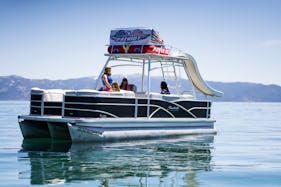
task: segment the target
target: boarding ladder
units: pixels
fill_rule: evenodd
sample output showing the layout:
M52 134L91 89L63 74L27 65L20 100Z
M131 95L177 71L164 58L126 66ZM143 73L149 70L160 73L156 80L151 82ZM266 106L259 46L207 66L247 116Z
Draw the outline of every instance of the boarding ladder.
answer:
M174 62L169 62L163 61L165 62L160 62L162 72L162 76L164 80L165 81L169 81L167 80L174 81L175 81L175 85L169 85L169 88L177 90L176 91L178 95L179 93L179 86L178 79L175 66Z

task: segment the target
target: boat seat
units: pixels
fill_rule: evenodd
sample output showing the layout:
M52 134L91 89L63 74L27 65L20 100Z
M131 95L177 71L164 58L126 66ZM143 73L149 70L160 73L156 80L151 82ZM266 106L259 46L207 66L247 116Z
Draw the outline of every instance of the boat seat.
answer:
M135 97L135 93L133 91L121 90L118 92L112 92L100 91L103 93L100 95L104 95L117 96L122 96L131 97Z
M151 92L149 96L150 96L150 98L162 99L162 97L163 95L159 93Z
M179 95L169 94L163 94L152 92L150 94L150 98L159 99L163 99L169 101L180 99L180 96Z
M69 91L65 93L66 97L67 95L84 96L122 96L131 97L135 97L135 95L133 91L120 90L120 92L110 92L106 91L90 90L76 90L72 91Z
M31 95L42 95L43 97L43 101L50 102L61 102L63 101L63 97L65 93L65 90L59 89L46 89L32 88L31 91Z
M31 95L40 95L44 94L44 89L40 89L40 88L35 87L31 89Z
M120 90L120 94L121 93L125 96L131 97L135 97L135 92L134 91ZM115 92L111 92L109 93L113 93ZM117 91L117 93L118 93L118 92Z
M194 99L194 96L189 94L183 94L185 95L181 95L180 99Z
M135 95L137 97L146 97L146 92L136 92Z
M177 100L181 98L180 95L170 94L163 94L162 97L162 99L169 101Z
M83 96L88 96L95 95L99 95L101 91L86 89L82 89L80 90L76 90L68 91L64 94L67 95Z

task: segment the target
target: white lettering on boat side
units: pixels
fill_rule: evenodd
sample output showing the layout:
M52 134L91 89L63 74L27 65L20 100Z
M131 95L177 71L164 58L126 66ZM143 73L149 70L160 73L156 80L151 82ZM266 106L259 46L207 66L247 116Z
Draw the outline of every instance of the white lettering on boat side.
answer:
M179 107L175 106L168 106L168 110L171 111L178 112L179 111Z

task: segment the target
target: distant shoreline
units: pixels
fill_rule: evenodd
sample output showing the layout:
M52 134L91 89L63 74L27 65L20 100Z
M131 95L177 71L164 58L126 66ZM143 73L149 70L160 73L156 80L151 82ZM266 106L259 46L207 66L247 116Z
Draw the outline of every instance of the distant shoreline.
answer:
M86 77L70 79L60 80L38 79L30 79L14 75L9 76L0 76L0 101L29 101L31 87L38 87L44 89L93 89L95 82L95 78L91 77ZM224 96L219 98L215 97L208 97L206 98L216 102L281 102L281 86L275 85L268 85L256 83L238 82L222 82L206 81L212 87L223 92L224 92ZM151 87L153 92L159 92L159 82L161 82L161 77L152 77L151 83L152 83ZM140 86L140 81L138 76L131 75L133 76L128 76L129 80L135 84ZM206 99L203 95L198 94L198 99ZM116 79L120 79L120 76L116 78Z

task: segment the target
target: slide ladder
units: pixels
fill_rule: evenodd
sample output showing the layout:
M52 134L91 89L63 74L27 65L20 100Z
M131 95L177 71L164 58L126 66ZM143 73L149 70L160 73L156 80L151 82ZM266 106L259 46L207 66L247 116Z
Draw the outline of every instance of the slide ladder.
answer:
M161 66L162 74L164 81L171 80L171 81L175 81L175 86L173 86L169 85L169 89L170 88L177 90L177 93L179 89L178 77L176 72L176 68L175 67L174 62L160 62ZM179 94L178 92L177 94Z

